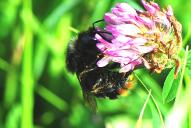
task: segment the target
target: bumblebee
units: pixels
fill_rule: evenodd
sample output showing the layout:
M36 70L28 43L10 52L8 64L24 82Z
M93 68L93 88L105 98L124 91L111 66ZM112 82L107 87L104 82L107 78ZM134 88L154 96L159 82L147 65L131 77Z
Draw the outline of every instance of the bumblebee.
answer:
M130 73L120 73L114 69L120 68L118 63L112 63L105 67L98 67L96 64L99 59L103 56L99 50L96 46L97 40L95 40L95 34L99 34L100 36L104 36L101 34L106 34L104 33L100 33L100 31L98 31L93 27L87 31L79 33L79 34L76 40L69 42L67 50L66 63L68 71L69 71L76 74L81 86L84 97L88 104L95 109L96 104L95 99L95 97L102 98L108 97L110 99L115 99L120 95L124 94L131 86L130 77L129 78Z

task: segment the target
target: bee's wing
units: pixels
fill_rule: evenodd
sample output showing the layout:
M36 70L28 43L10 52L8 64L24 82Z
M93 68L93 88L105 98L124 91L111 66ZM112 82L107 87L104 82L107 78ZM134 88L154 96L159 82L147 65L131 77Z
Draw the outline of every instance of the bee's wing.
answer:
M86 82L92 79L86 76L86 75L94 69L89 69L91 70L85 70L79 74L77 74L77 77L80 83L82 89L83 95L85 102L85 103L92 111L96 113L97 111L97 105L95 97L92 93L93 92L88 91L85 85L84 87L84 84L87 84L83 82L86 81Z
M87 91L83 90L83 95L85 102L85 103L92 111L96 113L98 111L97 106L96 100L94 95L90 92L85 92Z

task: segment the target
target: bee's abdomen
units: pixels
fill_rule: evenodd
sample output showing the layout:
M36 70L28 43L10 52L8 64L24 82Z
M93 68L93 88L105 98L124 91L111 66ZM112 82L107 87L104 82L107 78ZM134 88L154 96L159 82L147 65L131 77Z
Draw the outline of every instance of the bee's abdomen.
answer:
M114 83L112 87L111 85L111 87L107 89L107 92L106 89L104 93L104 91L99 93L99 92L94 95L101 98L102 97L103 98L107 97L111 99L115 99L118 98L119 95L123 95L127 93L128 88L127 88L124 86L125 82L119 81L119 82L115 84Z
M128 86L127 86L129 82L128 81L128 76L130 75L126 75L104 69L101 70L103 71L97 72L101 75L99 77L100 79L96 81L96 82L91 89L92 89L91 92L97 97L103 98L107 97L111 99L116 99L119 95L123 95L126 94L126 93L129 88Z

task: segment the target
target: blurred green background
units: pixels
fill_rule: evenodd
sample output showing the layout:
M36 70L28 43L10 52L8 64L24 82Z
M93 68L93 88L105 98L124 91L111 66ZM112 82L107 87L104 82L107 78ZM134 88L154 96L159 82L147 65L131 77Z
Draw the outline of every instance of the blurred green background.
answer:
M177 102L173 98L176 94L171 94L174 96L164 96L165 92L162 88L167 75L168 75L170 80L166 80L167 88L174 83L167 83L173 81L168 73L171 70L166 70L161 74L150 73L143 69L135 71L138 79L136 86L126 97L121 97L117 100L101 99L97 99L99 112L95 114L89 108L85 106L80 86L75 75L68 73L65 67L65 55L67 44L71 39L75 39L77 35L76 31L83 31L88 29L94 21L102 19L105 12L110 10L113 5L118 2L127 2L134 7L138 9L143 9L139 0L54 0L50 1L44 0L0 0L0 128L105 128L134 128L138 120L142 122L141 126L144 128L162 128L164 121L167 127L174 123L174 118L179 120L181 128L191 128L191 108L189 102L189 96L187 92L191 92L189 87L190 83L191 68L189 67L190 61L187 61L187 68L182 76L183 86L181 97L186 100ZM190 44L191 29L191 0L156 0L161 7L165 7L169 4L173 6L175 16L183 24L183 47ZM151 89L152 94L145 110L143 107L149 92L146 88ZM179 113L187 113L181 117L176 117L177 107L185 111ZM142 118L138 118L142 110L144 110L144 114ZM186 52L183 48L181 56L184 58ZM191 52L189 52L187 58L191 61ZM170 91L173 92L173 87Z

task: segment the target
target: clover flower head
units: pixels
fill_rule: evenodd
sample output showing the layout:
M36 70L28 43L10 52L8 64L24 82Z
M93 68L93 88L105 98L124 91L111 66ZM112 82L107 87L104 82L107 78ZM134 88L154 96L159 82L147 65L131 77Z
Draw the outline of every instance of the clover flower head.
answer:
M137 10L132 7L127 3L118 3L112 8L110 12L105 13L104 20L106 24L104 30L98 29L98 34L95 35L96 40L98 40L97 46L103 55L103 57L96 63L100 67L104 67L110 62L116 62L120 64L120 68L119 72L128 72L133 69L139 65L144 65L146 68L154 70L156 72L160 73L164 68L172 66L172 62L174 61L176 57L182 41L181 34L181 25L176 19L173 14L173 9L169 6L165 9L161 10L158 4L153 2L154 1L148 2L142 0L142 3L146 11ZM110 34L109 35L101 34L105 32Z

